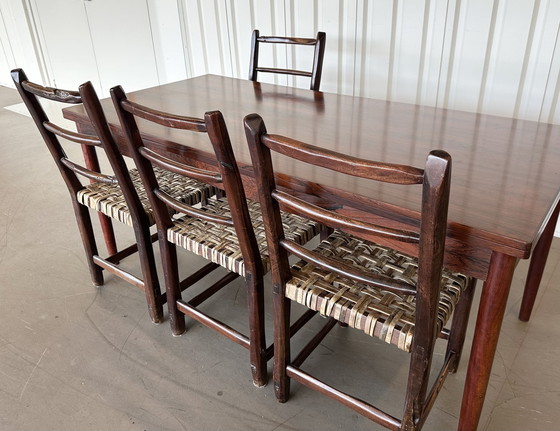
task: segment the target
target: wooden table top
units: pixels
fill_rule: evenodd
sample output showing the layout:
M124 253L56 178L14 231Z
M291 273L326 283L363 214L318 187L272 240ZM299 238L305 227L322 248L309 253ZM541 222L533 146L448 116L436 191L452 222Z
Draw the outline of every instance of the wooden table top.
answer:
M262 116L270 133L283 135L309 143L364 158L423 167L428 153L433 149L443 149L450 153L453 163L448 236L462 243L462 247L483 247L520 258L528 258L532 248L560 197L560 126L542 123L394 102L317 92L211 75L203 76L130 93L130 99L157 109L183 115L202 117L205 111L220 110L224 114L238 163L248 171L250 160L242 122L245 115L255 112ZM367 181L302 167L299 163L278 162L278 170L286 175L325 186L323 193L330 193L330 188L372 196L388 202L412 217L419 208L419 194L393 185L372 185ZM211 149L207 137L191 135L187 138L175 132L165 133L140 126L144 132L162 141L188 142L189 146L209 153ZM110 99L101 101L109 122L120 142L118 121ZM65 109L64 117L82 123L88 119L81 105Z

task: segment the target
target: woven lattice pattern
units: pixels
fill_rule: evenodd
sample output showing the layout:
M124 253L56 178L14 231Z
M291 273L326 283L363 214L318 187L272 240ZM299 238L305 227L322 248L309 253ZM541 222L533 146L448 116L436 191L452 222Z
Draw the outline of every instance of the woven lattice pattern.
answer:
M130 226L133 226L131 215L120 187L116 184L110 184L95 182L87 185L77 193L78 202ZM215 189L211 186L193 179L169 172L155 167L154 170L160 189L180 201L194 206L205 198L215 194ZM129 171L134 186L151 225L155 222L152 209L148 198L137 170L133 169Z
M359 283L329 271L324 270L306 262L301 261L292 266L292 278L286 285L286 294L288 298L319 312L323 315L331 317L406 351L410 351L414 331L415 317L415 295L400 296L369 285ZM418 260L402 254L394 250L355 238L336 230L328 239L320 243L314 252L342 261L346 264L403 281L415 287L417 280ZM438 330L442 329L451 315L469 280L468 276L443 270L440 298L438 309Z
M245 266L234 227L231 227L204 221L187 216L183 217L175 221L174 226L168 230L168 240L175 244L245 277ZM282 213L283 225L286 237L299 244L305 244L320 232L321 228L320 224L292 214ZM256 238L266 272L269 268L269 261L267 249L264 224L259 203L247 199L248 207ZM225 216L232 216L226 199L210 199L203 209L213 213Z

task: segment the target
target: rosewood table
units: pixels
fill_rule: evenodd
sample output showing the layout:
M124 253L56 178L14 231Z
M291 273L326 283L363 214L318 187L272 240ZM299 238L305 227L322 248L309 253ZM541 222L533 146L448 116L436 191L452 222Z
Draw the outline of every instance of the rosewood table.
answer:
M528 259L536 247L537 266L543 265L553 232L560 192L560 126L423 106L316 92L211 75L207 75L130 93L130 99L157 109L185 115L202 117L205 111L220 110L224 114L248 195L256 196L242 120L246 114L257 112L264 118L269 132L288 136L302 141L359 157L396 163L423 166L428 152L437 148L447 150L452 155L453 167L446 254L446 266L484 281L468 368L458 429L471 431L477 428L487 388L513 274L518 259ZM418 223L419 200L393 185L371 185L364 181L327 174L319 169L303 169L297 164L278 160L279 183L327 201L333 193L344 198L348 205L343 210L368 214L372 220L384 219L397 225ZM157 130L140 125L149 145L165 146L166 141L189 142L182 153L169 156L192 160L203 167L216 162L205 136L183 136L173 132L163 135ZM81 131L91 130L83 107L77 106L65 110L65 117L76 122ZM111 101L107 99L102 104L119 145L124 141Z

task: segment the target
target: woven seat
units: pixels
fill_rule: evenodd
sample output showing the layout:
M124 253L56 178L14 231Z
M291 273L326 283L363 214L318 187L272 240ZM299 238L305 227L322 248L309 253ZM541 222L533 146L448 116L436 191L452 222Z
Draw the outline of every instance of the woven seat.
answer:
M359 283L308 263L301 261L291 266L293 278L286 282L286 297L317 311L324 316L331 317L406 351L410 351L414 331L416 307L414 295L402 296L372 286ZM412 287L416 286L418 278L418 260L388 248L350 236L337 230L326 240L322 241L314 251L322 255L339 259L355 267L409 283ZM470 278L464 275L444 269L442 275L441 291L438 309L437 327L438 333L445 326Z
M174 226L168 229L168 241L222 266L241 275L246 276L245 265L237 236L234 227L205 221L187 216L174 221ZM291 240L299 244L305 244L321 232L321 224L311 221L299 216L283 212L282 219L286 236ZM247 199L247 205L259 249L261 254L264 271L268 272L270 265L266 242L265 229L259 203ZM226 199L209 199L202 209L222 216L231 217L229 205Z
M118 184L95 182L87 185L77 193L77 198L80 203L132 227L133 220L121 189ZM182 202L192 205L199 203L206 198L215 194L215 189L211 186L196 180L156 168L155 173L162 190ZM153 212L147 195L142 184L140 176L136 169L131 169L129 173L133 184L151 226L155 222Z

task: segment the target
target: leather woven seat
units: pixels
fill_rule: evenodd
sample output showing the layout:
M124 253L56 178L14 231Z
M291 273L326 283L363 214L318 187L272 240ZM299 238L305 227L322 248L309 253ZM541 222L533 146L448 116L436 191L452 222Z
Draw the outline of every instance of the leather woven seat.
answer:
M304 261L300 261L291 267L292 277L286 284L286 297L319 312L323 316L334 318L381 340L396 345L399 349L410 352L414 331L416 308L414 295L402 296L368 285L358 283L333 272L324 270ZM350 236L337 230L313 250L324 256L339 259L350 265L408 283L412 286L416 286L418 279L418 260L386 247ZM444 268L442 272L441 290L438 308L437 329L439 333L448 321L462 293L468 285L470 278L464 275L452 272Z
M119 184L95 182L87 185L77 193L77 200L82 204L130 226L133 226L133 220ZM162 188L165 192L182 202L192 205L199 203L206 198L215 194L215 189L211 186L196 180L156 168L155 173ZM150 224L155 224L153 212L139 174L135 168L128 172Z
M189 216L185 216L174 221L174 226L168 229L168 241L222 266L229 270L246 277L245 266L238 239L233 226L227 226L198 219ZM282 218L286 236L298 244L304 244L320 233L322 226L318 223L293 214L283 213ZM247 200L248 209L258 245L261 255L264 271L268 271L270 267L270 261L268 256L264 224L259 202ZM207 203L203 205L202 210L223 216L232 216L227 199L209 199Z

